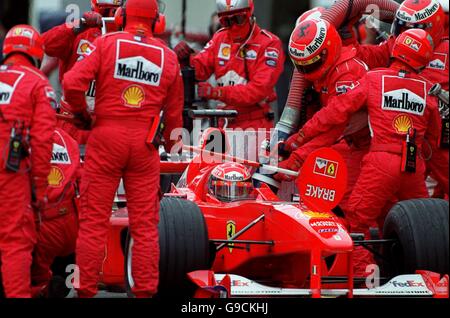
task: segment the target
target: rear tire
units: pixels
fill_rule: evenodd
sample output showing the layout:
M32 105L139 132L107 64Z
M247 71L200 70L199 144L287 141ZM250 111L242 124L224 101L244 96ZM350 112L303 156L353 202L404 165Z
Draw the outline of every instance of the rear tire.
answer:
M386 218L383 231L383 238L388 239L396 239L397 242L384 248L383 252L387 259L387 261L384 268L388 275L410 274L418 270L427 270L443 274L449 273L449 202L439 199L415 199L399 202L393 207Z
M202 214L199 208L195 203L185 200L173 198L164 198L161 202L160 212L159 233L160 248L159 277L158 296L171 295L181 295L189 292L192 286L186 275L190 272L197 270L210 269L210 262L209 243L206 223ZM132 253L133 239L129 233L125 250L125 282L127 294L133 298L132 289L134 282L131 272L132 264Z

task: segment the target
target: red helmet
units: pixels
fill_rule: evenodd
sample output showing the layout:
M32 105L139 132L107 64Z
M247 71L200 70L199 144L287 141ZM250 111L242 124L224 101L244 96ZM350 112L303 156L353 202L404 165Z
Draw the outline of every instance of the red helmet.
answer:
M426 30L431 36L436 44L440 42L445 30L445 14L443 9L437 0L405 0L400 6L396 13L396 17L392 26L392 33L398 35L406 29L417 28Z
M291 59L299 72L304 73L306 79L313 82L325 76L331 67L332 67L339 57L342 46L342 41L337 31L331 24L324 20L308 19L299 23L295 28L291 36L289 44L289 54Z
M156 0L127 0L125 5L126 13L126 17L137 17L149 19L154 21L158 16L159 9L158 4Z
M43 59L44 53L44 47L42 38L38 31L31 26L27 25L18 25L10 29L6 36L4 40L3 47L3 54L4 58L11 54L16 52L25 54L33 59L37 63Z
M155 30L156 35L165 32L165 25L166 21L164 15L160 20L159 9L158 4L156 0L127 0L124 7L119 7L115 13L115 24L120 28L124 26L124 21L126 17L134 17L148 19L149 23L156 20Z
M432 57L434 49L433 41L430 35L424 29L409 29L399 35L396 40L392 50L392 57L397 59L408 65L417 71L419 71L427 65Z
M300 23L306 20L311 19L319 20L321 17L321 16L326 9L323 7L316 7L314 8L309 10L305 12L298 18L296 22L296 26Z
M248 168L241 164L232 162L230 163L226 163L216 166L211 173L209 181L209 192L221 201L227 202L243 200L252 198L254 187L252 181L252 175Z

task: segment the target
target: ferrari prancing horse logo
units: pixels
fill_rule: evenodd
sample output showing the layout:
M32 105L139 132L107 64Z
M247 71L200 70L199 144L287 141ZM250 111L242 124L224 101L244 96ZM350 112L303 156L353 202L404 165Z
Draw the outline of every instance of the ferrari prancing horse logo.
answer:
M235 222L230 220L230 221L227 222L227 228L226 226L227 232L227 240L230 240L236 233L236 224ZM231 253L232 253L233 248L234 244L228 244L230 254Z

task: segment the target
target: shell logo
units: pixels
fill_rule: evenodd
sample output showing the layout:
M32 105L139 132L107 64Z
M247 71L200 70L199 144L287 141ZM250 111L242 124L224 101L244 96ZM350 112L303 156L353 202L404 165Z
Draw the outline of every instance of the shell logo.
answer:
M410 117L406 115L398 115L394 120L392 124L394 129L395 129L398 134L402 134L406 135L413 126L413 123Z
M58 167L54 166L52 166L51 170L48 176L48 183L50 187L52 187L56 188L61 186L63 182L64 178L63 172Z
M125 89L122 95L123 101L125 102L125 106L136 108L140 108L145 98L145 94L143 88L137 85L132 85Z
M231 51L230 47L226 46L222 48L222 56L225 57L229 57L231 52ZM243 55L243 52L240 53Z
M320 212L306 211L307 212L303 212L303 214L310 217L311 218L332 218L333 216L332 214Z
M90 51L89 44L87 43L85 43L80 46L80 50L82 53L86 53Z

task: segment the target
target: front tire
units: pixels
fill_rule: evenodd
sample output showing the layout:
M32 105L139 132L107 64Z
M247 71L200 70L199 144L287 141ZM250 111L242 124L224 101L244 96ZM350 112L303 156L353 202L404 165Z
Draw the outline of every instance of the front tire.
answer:
M161 201L160 208L159 237L160 246L159 279L158 294L162 296L165 295L174 295L179 291L182 293L192 287L186 275L190 272L210 268L210 261L209 244L207 228L204 218L199 208L195 203L185 200L173 198L165 198ZM125 282L127 294L132 297L132 289L134 285L134 281L132 275L132 249L134 241L129 233L125 250Z
M383 231L383 237L386 239L393 239L397 241L391 246L384 248L384 253L387 259L385 266L385 270L391 275L408 274L413 273L417 270L427 270L443 274L449 273L449 202L439 199L415 199L399 202L393 207L386 218Z

